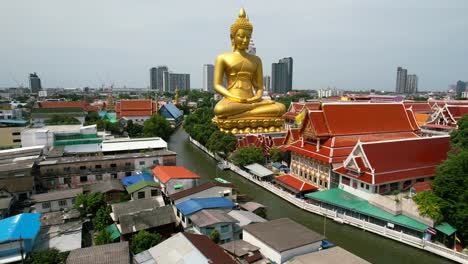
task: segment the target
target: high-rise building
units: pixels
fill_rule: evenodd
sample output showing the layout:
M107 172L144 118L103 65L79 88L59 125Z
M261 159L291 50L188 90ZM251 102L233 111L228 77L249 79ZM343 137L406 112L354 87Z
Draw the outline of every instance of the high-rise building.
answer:
M167 85L164 90L166 92L175 92L176 89L183 90L190 90L190 74L186 74L174 73L169 72L168 74L164 75L166 77L164 81L166 82L167 79Z
M210 64L204 64L203 69L203 90L206 91L210 92L214 92L213 77L214 79L214 65Z
M286 64L287 74L287 91L291 91L293 86L292 87L293 75L293 58L291 57L286 57L288 58L284 58L279 61L280 63L284 63Z
M418 92L418 78L416 74L408 74L407 76L405 93L410 94L414 94Z
M401 67L397 67L396 89L396 93L403 94L413 94L418 92L418 78L416 74L408 74L408 70Z
M158 90L162 91L164 88L164 82L163 80L164 72L168 72L169 71L167 66L157 66L159 67L154 67L150 69L150 89L153 90Z
M271 91L271 77L269 75L265 75L263 78L263 87L265 91Z
M464 95L463 94L466 90L467 82L466 82L459 80L456 85L456 93L458 98L460 98Z
M273 93L286 93L292 90L293 67L293 60L290 56L289 58L285 58L281 59L278 63L272 63L271 86Z
M30 74L29 75L29 86L32 93L37 93L42 90L41 81L37 74L36 73L32 73Z
M396 89L396 93L405 93L406 87L407 73L407 69L401 68L403 67L398 67L397 70Z

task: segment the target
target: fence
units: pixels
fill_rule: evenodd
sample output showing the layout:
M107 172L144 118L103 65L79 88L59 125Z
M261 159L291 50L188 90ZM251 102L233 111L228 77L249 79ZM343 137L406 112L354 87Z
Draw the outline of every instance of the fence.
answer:
M293 195L276 187L276 186L269 182L257 180L254 176L231 163L223 160L212 153L199 143L191 138L189 138L191 142L216 160L226 162L230 169L245 178L271 192L292 204L304 210L336 220L362 229L406 244L415 247L425 250L460 263L468 263L468 255L436 244L426 240L400 232L356 218L343 214L345 215L338 216L337 212L333 210L329 210L316 205L310 204L304 200L297 198Z

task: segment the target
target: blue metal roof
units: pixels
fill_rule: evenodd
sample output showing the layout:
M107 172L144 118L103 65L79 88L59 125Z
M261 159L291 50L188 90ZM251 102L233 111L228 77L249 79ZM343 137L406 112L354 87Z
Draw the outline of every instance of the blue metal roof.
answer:
M11 240L22 239L35 239L39 231L41 225L40 220L41 213L25 213L6 218L0 221L0 243Z
M6 119L2 119L1 118L0 123L7 124L16 124L23 125L27 124L28 121L24 120L16 120Z
M235 204L229 200L226 199L222 197L215 197L211 198L194 198L183 202L176 205L177 209L187 216L204 209L223 208L231 208L235 207Z
M153 181L154 183L154 177L148 174L138 174L136 175L128 176L120 180L125 187L127 187L134 184L144 180L149 181Z
M181 116L182 116L182 114L180 110L173 104L166 104L161 107L165 107L167 109L174 119L176 119Z

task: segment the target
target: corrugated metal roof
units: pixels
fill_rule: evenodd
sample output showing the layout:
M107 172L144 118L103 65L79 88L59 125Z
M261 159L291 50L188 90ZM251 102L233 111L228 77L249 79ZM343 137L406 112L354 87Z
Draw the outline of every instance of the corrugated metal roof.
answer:
M183 214L187 216L199 211L203 209L220 208L231 208L236 207L234 203L224 198L220 197L216 197L212 198L196 198L188 200L176 205L177 209L181 211Z
M149 187L159 187L159 184L153 181L151 181L143 180L129 186L127 186L127 191L130 195L131 194L142 189L142 188Z
M154 138L127 139L105 140L102 144L102 152L124 151L131 150L155 149L167 149L167 142L160 138L156 137Z
M162 106L162 108L165 107L173 117L175 119L176 119L181 116L182 116L182 114L180 110L173 104L166 104Z
M255 163L245 166L249 171L259 177L263 177L270 176L274 174L272 171L257 163Z
M154 183L154 179L151 175L147 174L138 174L136 175L128 176L122 179L121 180L122 184L126 187L130 186L137 183L141 181L153 181Z
M362 199L356 196L337 188L334 188L329 190L305 194L306 197L332 204L341 207L359 212L363 214L367 215L387 221L393 223L423 232L427 229L427 225L408 217L404 215L393 215L382 210L376 207L369 204L367 200Z
M41 213L25 213L6 218L0 221L0 243L6 241L20 239L35 239L39 231L41 225L40 220Z

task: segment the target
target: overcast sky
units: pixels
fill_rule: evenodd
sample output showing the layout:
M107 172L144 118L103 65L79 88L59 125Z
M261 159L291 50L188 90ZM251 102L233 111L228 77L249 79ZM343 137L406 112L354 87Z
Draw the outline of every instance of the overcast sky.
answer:
M217 55L230 50L229 27L236 18L240 7L244 5L254 27L253 37L257 48L257 55L263 59L264 74L271 74L271 63L285 57L294 57L294 89L316 89L328 86L352 90L368 89L395 90L396 68L401 65L419 76L419 90L446 90L448 86L460 79L468 81L468 0L244 0L74 0L3 0L0 5L0 87L16 86L15 80L28 86L28 72L37 72L45 87L96 87L113 83L119 87L147 87L149 83L149 67L166 64L174 72L191 74L191 88L202 88L203 64L214 62Z

